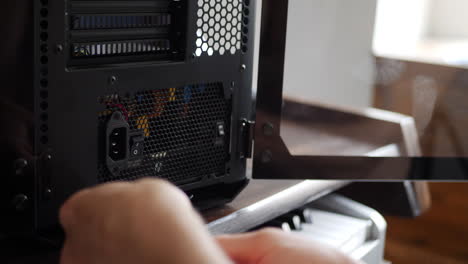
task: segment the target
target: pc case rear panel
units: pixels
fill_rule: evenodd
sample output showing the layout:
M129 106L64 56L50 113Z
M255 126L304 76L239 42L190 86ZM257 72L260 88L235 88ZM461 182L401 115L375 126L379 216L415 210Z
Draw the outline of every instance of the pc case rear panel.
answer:
M147 176L163 178L171 181L187 192L207 186L240 181L245 178L245 160L238 158L238 129L241 119L251 117L251 73L254 25L253 21L254 5L247 0L192 0L112 1L38 0L35 4L35 22L36 152L38 158L36 164L37 189L36 204L36 227L40 229L55 223L59 206L71 194L82 188L105 182L120 180L134 180Z

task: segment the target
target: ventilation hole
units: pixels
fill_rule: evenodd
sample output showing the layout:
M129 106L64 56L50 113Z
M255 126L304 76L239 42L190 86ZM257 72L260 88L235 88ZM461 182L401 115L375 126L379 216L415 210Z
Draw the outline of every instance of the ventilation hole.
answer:
M242 32L244 34L248 34L248 27L245 27L244 25Z
M248 16L250 12L248 8L245 8L244 11L244 15L247 16Z
M243 19L243 23L244 25L248 25L249 23L249 18L245 17Z
M45 55L48 51L48 45L44 43L40 46L40 50L44 55L40 57L40 62L43 66L40 67L40 74L44 77L48 75L48 67L47 69L48 57ZM48 28L48 21L44 19L40 21L40 27L44 31L40 33L39 37L41 41L46 42L48 39L48 34L46 31ZM47 88L48 84L48 80L46 78L42 78L39 83L42 88ZM46 100L48 96L47 90L40 90L39 95L42 99ZM44 18L48 17L48 12L47 8L42 8L40 11L40 15ZM40 103L40 108L45 112L48 108L48 104L45 100ZM40 118L42 122L46 122L48 118L48 114L44 112L45 113L41 113ZM39 129L44 133L48 132L48 128L47 124L42 124ZM48 143L48 136L42 136L39 140L44 145ZM48 0L40 0L43 6L48 4Z
M239 35L242 27L242 15L243 1L235 0L211 0L207 1L199 0L197 14L198 18L196 23L197 27L197 38L195 44L195 56L201 56L204 54L211 56L218 54L223 56L226 52L234 55L240 48L241 39Z
M42 113L40 116L41 121L46 122L48 119L48 114L46 113Z
M47 144L48 142L48 137L47 136L43 136L40 138L40 142L43 144Z
M41 90L40 93L40 97L43 99L47 99L48 97L48 91L44 90Z
M48 126L46 124L42 124L44 125L41 125L40 130L44 133L48 131Z
M242 41L245 45L248 41L248 37L247 36L243 36Z
M242 52L245 53L249 50L248 49L246 45L243 45L242 48Z
M46 32L42 32L40 35L40 39L43 41L47 41L48 37L48 34Z
M42 102L41 102L40 106L42 110L47 110L48 108L48 103L44 101Z
M48 57L46 56L41 56L40 60L42 64L47 64L48 62Z
M43 17L47 17L48 15L48 10L46 8L42 8L40 11L41 16Z
M46 88L48 85L48 83L47 79L41 79L40 82L41 87Z

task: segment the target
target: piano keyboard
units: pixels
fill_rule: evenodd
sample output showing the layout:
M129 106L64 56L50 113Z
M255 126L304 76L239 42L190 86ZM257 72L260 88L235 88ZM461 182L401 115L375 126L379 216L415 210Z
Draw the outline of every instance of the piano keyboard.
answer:
M372 225L371 220L365 220L340 214L314 209L306 208L286 214L263 225L260 227L275 227L280 228L284 231L293 233L310 240L316 242L338 249L347 254L350 254L364 244L369 239Z
M276 227L303 237L312 241L327 245L343 252L352 258L368 264L380 264L387 263L384 259L385 238L387 224L381 214L373 209L340 195L330 194L315 200L303 207L307 202L295 205L286 202L291 201L291 193L285 195L277 195L258 202L208 224L208 228L213 235L238 233L261 229L267 227Z

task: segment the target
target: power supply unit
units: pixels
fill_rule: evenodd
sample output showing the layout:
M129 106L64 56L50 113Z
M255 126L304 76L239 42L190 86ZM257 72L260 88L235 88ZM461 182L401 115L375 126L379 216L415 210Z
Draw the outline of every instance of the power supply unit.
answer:
M246 160L251 153L252 131L252 76L255 10L255 4L244 0L38 0L33 1L19 0L6 6L10 13L1 27L10 37L5 41L15 50L1 55L6 59L2 66L2 92L0 96L0 116L6 126L2 131L2 147L0 151L0 168L7 173L2 176L0 190L1 225L7 233L29 233L55 226L60 205L72 194L83 188L107 182L153 177L165 179L177 185L189 195L196 206L204 208L220 205L231 201L247 183Z

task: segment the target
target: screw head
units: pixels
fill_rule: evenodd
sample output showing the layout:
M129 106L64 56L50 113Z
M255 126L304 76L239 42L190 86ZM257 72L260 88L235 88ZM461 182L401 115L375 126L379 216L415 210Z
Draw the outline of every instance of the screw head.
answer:
M247 66L244 64L242 64L240 70L242 72L244 72L246 70Z
M49 154L46 155L46 160L52 160L52 156Z
M22 174L24 167L25 169L28 165L28 164L27 160L23 159L18 159L14 161L14 166L15 172L17 175Z
M16 211L23 211L26 209L29 199L25 194L18 194L13 198L12 203L13 206Z
M109 84L111 85L115 85L116 84L118 80L116 76L111 76L109 79Z
M60 44L59 43L56 47L56 52L59 54L63 52L63 46Z
M44 191L44 198L49 199L51 198L52 193L52 189L48 188L47 187Z
M272 136L274 132L274 128L273 124L269 123L265 123L263 126L263 134L266 136Z

